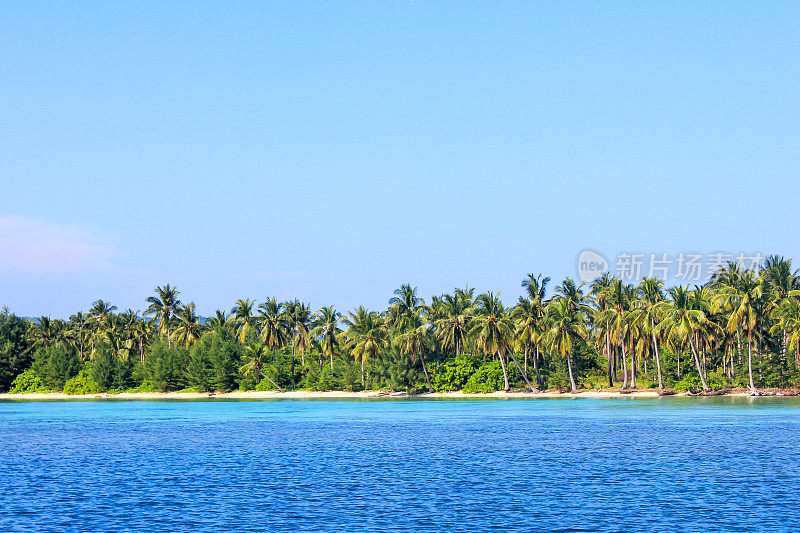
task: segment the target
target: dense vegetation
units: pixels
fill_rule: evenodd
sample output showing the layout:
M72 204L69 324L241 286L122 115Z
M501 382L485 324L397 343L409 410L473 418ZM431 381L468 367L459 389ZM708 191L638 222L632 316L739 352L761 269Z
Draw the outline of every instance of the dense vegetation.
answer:
M4 309L0 316L0 390L23 392L62 390L70 395L106 391L208 391L296 389L325 390L391 389L484 392L516 388L571 390L606 387L694 390L800 386L800 278L789 260L772 255L757 272L729 263L704 286L665 288L657 278L646 278L637 285L628 285L607 274L587 286L566 278L548 298L549 278L530 274L522 281L523 294L513 307L505 307L496 293L475 294L470 287L434 297L427 305L409 284L398 288L382 313L360 307L343 316L330 306L314 312L300 301L279 302L271 298L258 305L252 299L238 300L229 313L219 311L207 321L197 316L194 303L182 304L179 291L169 285L155 289L144 318L129 310L121 313L110 303L99 299L86 314L80 311L65 321L46 317L25 321Z

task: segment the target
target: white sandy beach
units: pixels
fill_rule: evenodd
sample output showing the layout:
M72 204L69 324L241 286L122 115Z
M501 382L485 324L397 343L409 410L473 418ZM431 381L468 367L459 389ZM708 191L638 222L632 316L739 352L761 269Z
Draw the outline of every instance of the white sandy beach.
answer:
M362 391L358 392L342 391L290 391L281 393L276 391L235 391L223 393L168 392L164 393L152 392L122 393L115 394L105 393L82 395L70 395L59 393L0 394L0 400L75 400L98 399L139 400L208 399L358 399L397 398L409 397L405 392L375 391ZM463 398L486 399L526 399L549 398L618 398L623 397L646 398L655 398L660 396L656 390L639 390L622 394L617 390L594 390L575 393L562 393L551 391L535 393L527 392L498 392L482 394L469 394L458 391L454 392L438 392L415 395L412 398L427 399L459 399ZM735 391L724 395L730 397L750 397L748 391ZM679 393L674 396L691 396L684 393Z

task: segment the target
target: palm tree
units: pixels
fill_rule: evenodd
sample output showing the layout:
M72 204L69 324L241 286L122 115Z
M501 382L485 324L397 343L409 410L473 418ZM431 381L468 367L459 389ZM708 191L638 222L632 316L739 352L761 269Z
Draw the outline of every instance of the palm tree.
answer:
M427 349L433 344L433 337L428 327L424 322L419 315L412 315L412 319L406 322L404 329L397 332L395 339L397 345L402 354L410 354L413 362L419 358L421 362L428 390L433 391L427 369L424 354Z
M254 325L255 319L253 313L253 309L255 305L255 301L248 299L238 299L231 310L231 319L236 325L236 334L238 339L241 344L245 344L248 333Z
M403 284L399 289L394 290L394 295L389 301L388 325L392 327L403 327L403 323L412 320L413 315L417 315L424 309L424 303L423 299L417 296L417 288L409 286L411 284Z
M226 330L231 322L233 318L228 317L224 311L220 310L215 310L215 316L209 319L208 324L212 332L219 333Z
M470 292L459 293L457 288L455 295L444 294L437 302L433 320L434 328L438 338L445 350L453 349L457 358L462 353L471 327L471 312L472 304L471 299L472 289L466 289ZM465 295L469 293L469 299Z
M348 326L348 330L343 334L346 340L346 348L350 350L355 359L361 361L361 379L362 387L365 386L364 368L366 361L377 356L381 350L386 348L388 344L388 331L384 321L377 313L368 311L361 305L355 312L350 312L348 317L344 318L343 322Z
M782 303L772 311L772 319L776 321L772 329L774 334L780 331L784 336L788 345L795 347L795 360L796 364L800 365L800 300L792 297L784 299Z
M475 336L477 347L487 356L497 356L500 362L504 378L504 391L510 390L504 355L513 334L513 322L505 311L502 303L498 295L490 292L479 295L476 301L476 314L473 320L473 324L470 334Z
M257 382L262 376L266 379L283 394L284 390L271 378L267 374L263 372L263 367L266 362L266 354L265 350L267 346L261 342L254 345L246 345L243 357L246 362L240 367L239 371L244 375L255 375Z
M549 326L544 336L545 342L553 354L566 359L572 392L578 392L573 373L572 355L576 347L583 343L588 335L586 328L586 316L584 308L576 306L567 298L562 296L551 301L547 308L547 314Z
M658 379L658 386L660 391L664 389L661 365L660 361L658 340L656 332L656 324L660 323L666 307L664 304L663 282L659 279L655 277L653 278L644 278L639 285L639 290L643 299L637 301L638 312L635 319L643 321L646 329L650 334L654 351L654 357L656 362Z
M181 302L178 298L180 293L178 289L167 284L163 287L159 286L155 289L156 296L147 297L146 301L150 304L144 315L152 315L158 319L160 335L167 337L168 347L171 347L170 332L170 321L174 313L179 309Z
M275 358L275 352L285 345L287 326L283 310L283 305L277 302L275 298L269 298L259 306L261 328L260 339L269 349L273 355L273 361Z
M183 343L186 348L189 347L200 338L203 329L195 312L196 308L194 303L192 302L187 305L182 306L177 310L176 315L178 322L178 326L174 334L177 342Z
M657 332L664 331L666 335L678 341L683 345L688 342L692 351L694 361L704 392L709 390L701 367L697 349L694 340L698 332L712 325L702 310L694 309L691 292L685 287L678 286L667 289L672 300L670 306L666 310L665 316L657 327Z
M338 337L342 331L338 326L338 322L341 316L332 305L328 307L322 307L315 315L315 326L311 332L311 335L320 340L319 341L322 354L330 357L330 366L332 372L333 370L333 361L334 353L339 346Z
M613 315L609 302L612 297L613 293L615 279L610 273L604 272L602 276L592 282L590 293L593 297L596 307L594 319L601 339L603 340L603 350L607 359L607 368L609 387L614 387L613 379L616 366L611 364L614 359L611 346L611 341L612 331L611 322Z
M292 383L295 384L295 349L302 346L302 363L305 364L304 357L304 352L308 344L308 340L309 324L311 315L309 306L300 302L299 299L283 303L284 310L285 322L287 326L291 344L291 363Z
M771 300L771 307L773 310L779 307L790 295L792 291L800 289L800 275L798 270L792 270L792 261L776 255L766 257L763 273L764 294L769 296ZM782 329L781 334L782 343L781 352L782 360L785 360L786 349L788 344L788 332Z
M715 304L717 308L725 309L728 313L727 329L732 332L742 328L747 332L749 385L752 393L757 393L754 383L752 367L752 338L758 316L757 310L758 300L763 296L763 280L751 270L740 272L736 279L731 279L718 282Z

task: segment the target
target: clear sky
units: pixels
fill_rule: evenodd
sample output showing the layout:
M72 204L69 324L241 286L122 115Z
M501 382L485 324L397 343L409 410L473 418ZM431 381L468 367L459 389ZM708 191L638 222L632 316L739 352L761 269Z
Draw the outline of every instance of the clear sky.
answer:
M587 246L609 256L621 250L666 253L724 250L776 253L799 258L797 186L800 152L800 6L789 2L211 2L7 2L0 4L0 300L18 314L65 316L102 298L138 311L157 284L172 283L206 315L240 298L297 297L319 306L384 308L393 288L410 281L426 297L468 284L480 290L497 290L511 304L527 271L575 277L577 255Z

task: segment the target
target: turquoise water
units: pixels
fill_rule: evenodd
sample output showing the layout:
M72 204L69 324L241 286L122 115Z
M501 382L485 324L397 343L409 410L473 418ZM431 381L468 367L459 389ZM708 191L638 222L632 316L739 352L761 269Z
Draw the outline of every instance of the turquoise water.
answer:
M524 531L758 531L797 530L800 524L800 400L729 398L587 399L511 400L381 400L139 401L0 402L0 500L0 531L399 531L482 531L493 529Z

